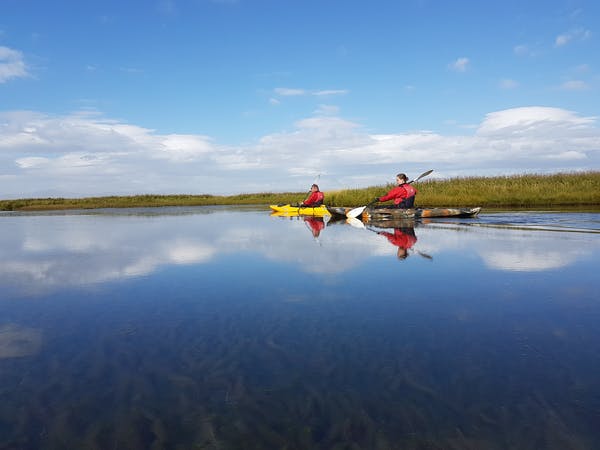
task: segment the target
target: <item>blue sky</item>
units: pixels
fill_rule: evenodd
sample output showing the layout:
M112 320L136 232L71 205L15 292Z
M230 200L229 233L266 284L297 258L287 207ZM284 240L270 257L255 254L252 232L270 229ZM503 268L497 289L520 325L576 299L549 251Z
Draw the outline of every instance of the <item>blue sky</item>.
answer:
M0 198L153 193L230 193L295 190L304 191L317 179L324 191L392 182L397 171L413 177L431 168L437 177L588 170L600 170L600 44L600 3L586 0L516 1L314 1L186 0L82 2L78 1L0 0Z

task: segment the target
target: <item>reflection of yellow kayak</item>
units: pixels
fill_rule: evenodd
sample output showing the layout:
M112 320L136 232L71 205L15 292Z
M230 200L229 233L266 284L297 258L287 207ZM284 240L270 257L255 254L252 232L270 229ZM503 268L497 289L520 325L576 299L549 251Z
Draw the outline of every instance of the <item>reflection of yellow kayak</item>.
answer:
M321 216L330 215L329 211L328 211L326 206L322 205L317 207L298 207L287 204L285 205L270 205L270 207L274 212L290 215L300 215L317 216Z

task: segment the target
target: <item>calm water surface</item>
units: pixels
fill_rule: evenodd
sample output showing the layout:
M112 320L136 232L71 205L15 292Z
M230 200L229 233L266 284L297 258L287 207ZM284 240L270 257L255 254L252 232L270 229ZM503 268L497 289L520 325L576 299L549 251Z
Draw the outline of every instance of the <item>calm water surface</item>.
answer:
M146 449L150 448L251 449L363 448L368 449L600 449L600 283L597 276L600 259L600 213L484 213L478 218L369 226L311 219L272 217L267 211L250 208L199 207L37 214L0 214L0 448L23 449L51 448Z

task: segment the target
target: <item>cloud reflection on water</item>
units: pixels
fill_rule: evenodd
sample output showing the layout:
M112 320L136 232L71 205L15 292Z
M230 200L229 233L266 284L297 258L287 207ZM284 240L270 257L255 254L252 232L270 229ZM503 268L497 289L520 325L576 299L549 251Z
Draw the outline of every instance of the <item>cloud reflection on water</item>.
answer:
M457 229L456 225L438 224L427 224L427 229L418 228L419 241L425 251L432 253L444 251L463 251L474 250L488 268L496 270L523 271L532 272L559 269L570 265L584 258L592 256L594 252L600 250L600 243L597 234L580 233L540 230L525 230L508 227L462 227ZM439 230L454 230L454 233L440 233Z
M66 215L54 216L34 215L8 216L0 218L2 258L0 265L0 283L11 288L21 295L34 295L66 286L77 286L148 275L162 268L174 265L206 264L221 256L243 252L251 252L271 261L290 264L307 273L333 275L358 267L369 258L395 256L397 249L381 236L369 231L331 223L316 237L300 218L270 218L263 212L228 211L224 213L151 216L119 215ZM436 222L428 224L419 224L415 230L418 240L414 248L429 255L474 253L490 270L541 271L561 268L575 263L599 250L598 236L574 233L478 227Z
M11 358L15 358L33 355L39 352L42 342L42 334L40 330L23 326L15 323L0 324L0 359Z

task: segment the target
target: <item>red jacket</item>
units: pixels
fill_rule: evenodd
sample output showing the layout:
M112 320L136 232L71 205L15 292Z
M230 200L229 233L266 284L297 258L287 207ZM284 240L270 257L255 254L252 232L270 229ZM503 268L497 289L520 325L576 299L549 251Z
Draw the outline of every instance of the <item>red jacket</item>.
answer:
M324 199L324 194L320 191L315 191L317 192L312 192L310 196L303 202L303 205L308 206L316 206L321 205Z
M325 228L325 224L323 220L319 218L313 217L307 217L303 220L310 226L313 236L318 237L321 231Z
M399 204L405 199L416 195L417 191L411 184L406 183L401 185L397 186L392 189L385 195L379 198L379 202L384 202L393 199L395 206Z
M399 229L394 229L394 234L382 231L377 234L383 235L387 238L389 242L396 246L400 247L404 249L408 249L412 247L417 241L416 236L412 233L406 233Z

